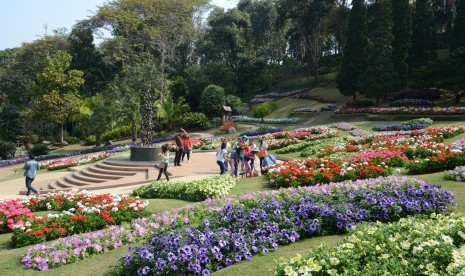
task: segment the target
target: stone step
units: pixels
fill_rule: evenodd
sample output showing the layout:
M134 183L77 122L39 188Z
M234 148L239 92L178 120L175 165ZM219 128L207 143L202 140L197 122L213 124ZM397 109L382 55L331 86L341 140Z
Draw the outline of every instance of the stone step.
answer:
M62 183L68 186L68 187L72 187L79 188L83 186L91 185L92 184L97 184L93 182L89 182L77 179L72 175L69 176L66 176L61 183Z
M67 181L66 176L65 178L57 180L55 184L55 185L58 189L67 188L78 188L76 187L71 183Z
M102 169L109 171L113 171L132 172L145 171L149 168L143 167L133 167L119 166L115 166L102 163L98 163L94 166L97 168Z
M75 172L77 173L72 174L72 177L77 178L75 179L81 180L86 182L95 183L101 183L106 181L109 179L105 179L90 177L85 175L80 172Z
M135 172L121 171L117 171L104 169L99 167L93 166L94 167L89 167L88 170L94 173L96 173L106 175L111 175L115 176L115 175L124 177L125 176L132 176L136 174Z
M163 162L162 161L154 162L128 162L126 159L125 161L117 159L107 159L102 162L102 163L108 165L124 167L131 167L154 168L158 168L159 164Z
M105 180L115 180L123 178L125 176L117 175L112 175L97 173L90 170L88 169L90 168L86 168L82 170L81 169L80 173L85 176L87 176L93 178Z

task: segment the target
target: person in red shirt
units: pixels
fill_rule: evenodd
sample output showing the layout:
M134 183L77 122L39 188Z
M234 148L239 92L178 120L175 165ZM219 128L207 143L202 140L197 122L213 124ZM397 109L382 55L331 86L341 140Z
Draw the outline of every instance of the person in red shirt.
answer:
M184 163L184 159L187 154L187 163L189 163L190 159L190 154L192 151L192 141L189 136L189 134L185 134L184 136L183 143L183 147L182 160Z

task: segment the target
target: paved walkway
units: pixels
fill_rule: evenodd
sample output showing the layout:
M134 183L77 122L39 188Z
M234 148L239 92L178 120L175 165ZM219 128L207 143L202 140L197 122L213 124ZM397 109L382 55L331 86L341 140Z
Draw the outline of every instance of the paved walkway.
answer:
M189 163L185 159L181 167L173 167L171 163L170 164L169 170L172 174L170 181L186 181L210 177L219 174L219 168L216 162L215 152L191 153L191 159ZM0 181L0 199L6 199L19 198L23 197L18 194L18 191L25 188L25 180L21 176L21 178L3 181ZM69 170L64 172L42 172L37 175L36 179L33 183L33 187L37 189L44 188L46 187L48 183L53 182L71 173ZM100 190L93 190L93 192L98 193L108 192L114 194L125 194L130 193L133 189L142 185L141 183L140 185ZM0 168L0 175L8 175L13 174L15 169L21 169L23 165L15 165L14 168L10 167ZM163 175L162 180L165 179Z

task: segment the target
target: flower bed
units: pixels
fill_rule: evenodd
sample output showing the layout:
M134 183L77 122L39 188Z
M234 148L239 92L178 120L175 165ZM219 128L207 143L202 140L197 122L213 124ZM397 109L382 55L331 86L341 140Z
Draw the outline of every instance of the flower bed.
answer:
M386 176L391 174L391 169L384 164L377 165L373 163L360 162L358 163L350 163L344 162L340 159L319 159L311 158L304 161L300 160L277 164L269 168L267 173L267 177L271 186L278 188L285 187L293 187L310 185L314 185L318 183L325 183L378 177L379 176Z
M432 106L434 101L422 99L411 99L405 98L407 99L398 99L394 101L389 105L394 106Z
M144 210L148 203L137 198L133 198L126 196L116 196L108 194L100 194L96 195L86 191L72 191L70 192L59 192L30 198L21 202L21 205L30 210L39 211L63 211L59 214L49 214L45 217L37 216L17 216L13 225L10 225L13 232L12 241L13 245L17 247L23 246L54 239L63 236L68 236L75 233L94 231L103 228L108 225L119 224L145 214Z
M335 113L344 114L348 114L365 113L374 114L397 115L403 114L412 115L461 115L465 114L465 107L459 107L455 106L451 107L410 107L405 106L401 107L371 107L349 108L342 108L335 111Z
M305 109L305 107L303 108L298 108L293 110L293 113L312 113L317 112L319 111L315 108L307 107Z
M213 231L218 232L215 222L228 223L235 217L242 222L249 217L251 224L261 228L245 227L241 229L229 227L235 231L228 238L228 247L221 247L221 253L233 262L237 262L235 256L231 257L224 251L231 250L231 239L246 231L258 231L259 234L254 236L256 241L262 234L277 233L273 230L265 230L267 224L275 228L272 222L268 224L269 218L264 218L264 224L259 223L263 213L255 207L260 206L273 218L278 217L280 221L285 221L284 226L294 225L300 231L314 231L314 235L325 234L320 226L327 223L333 223L331 229L338 232L353 224L354 220L367 220L371 218L385 220L413 213L447 210L448 204L453 204L452 195L448 192L415 179L391 177L359 181L327 184L307 187L284 189L268 192L256 192L219 200L210 200L161 214L155 214L147 218L136 219L126 226L117 228L113 226L108 229L57 240L48 245L40 244L28 248L22 262L27 268L43 270L74 262L95 255L104 253L116 246L124 245L138 240L142 237L171 232L166 228L188 230L184 227L188 225L198 225L200 230L209 227L213 229L200 239L210 239ZM359 208L355 213L350 209L315 209L319 198L323 202L329 202L326 197L332 198L332 202L351 201L360 202ZM282 239L274 240L266 239L265 242L270 241L260 252L266 252L270 249L291 239L289 234ZM301 199L305 199L306 207L297 213L288 208L291 205L297 207ZM217 262L212 250L207 251L213 262ZM125 257L122 262L133 263L133 257ZM250 251L255 253L253 244L245 244ZM177 240L175 235L174 243L179 245L181 239ZM147 252L146 258L155 252ZM314 218L321 219L314 224ZM380 202L389 202L388 206ZM246 210L241 215L238 211ZM419 203L427 201L428 205ZM377 200L382 197L386 200ZM315 204L311 203L314 197ZM296 235L291 233L295 240ZM241 245L246 242L242 239ZM241 206L248 207L243 210ZM386 218L387 214L393 216ZM329 195L335 195L338 199ZM429 209L423 208L429 205ZM330 222L334 215L334 221ZM304 237L311 235L307 233Z
M273 140L269 143L268 148L270 150L280 149L295 144L302 143L298 140L305 140L310 141L326 139L339 136L340 132L329 128L324 126L319 126L321 127L317 127L297 129L293 132L280 132L272 134L273 138L280 139L284 138L284 141L279 141Z
M43 164L40 165L44 166L47 171L51 171L63 169L71 167L94 163L101 160L105 159L109 157L109 155L104 152L101 153L93 155L84 155L83 157L79 158L73 158L59 159L47 162Z
M217 198L227 196L229 192L237 183L237 179L229 176L216 176L216 177L186 182L154 182L148 185L142 186L134 190L132 194L134 196L138 196L142 198L171 198L192 201L202 201L208 198Z
M400 123L398 124L391 124L377 125L373 127L373 131L405 131L423 129L428 127L430 125L421 123L413 124L406 124Z
M465 166L457 166L459 167L455 167L454 170L450 170L445 172L444 178L448 180L451 180L459 182L465 182Z
M373 134L369 131L362 129L354 129L349 131L350 134L357 137L370 135Z
M282 129L271 126L262 126L256 130L244 132L239 135L241 136L245 136L254 137L267 134L270 133L283 132L283 130Z
M336 128L340 130L347 131L349 131L355 129L356 127L349 123L345 122L337 122L339 123L335 123L331 125L331 126Z
M323 246L313 250L310 254L303 258L299 255L287 260L281 260L278 264L276 275L310 275L315 273L319 275L372 275L374 271L379 275L460 275L465 268L465 262L463 258L465 239L465 216L461 214L437 215L433 213L428 217L424 216L404 218L394 223L384 224L380 223L370 224L364 223L355 226L338 246Z
M232 116L232 120L236 122L240 122L259 123L278 124L291 124L296 123L300 120L297 118L259 118L244 116Z
M364 162L376 164L376 165L385 164L391 167L403 167L404 163L408 162L408 158L403 152L399 150L383 149L379 149L373 150L364 151L349 157L345 160L348 162L356 163L360 162Z
M241 205L228 204L206 217L196 226L190 226L161 231L150 236L146 244L132 250L119 261L121 275L150 274L170 275L174 274L181 275L186 274L205 275L250 258L254 255L267 252L280 246L294 242L300 239L343 232L357 223L365 221L391 221L409 215L445 211L451 202L451 193L441 191L436 187L424 184L399 185L387 182L384 186L374 190L341 190L335 193L318 195L308 194L284 198L266 198L255 200L251 198L243 201Z

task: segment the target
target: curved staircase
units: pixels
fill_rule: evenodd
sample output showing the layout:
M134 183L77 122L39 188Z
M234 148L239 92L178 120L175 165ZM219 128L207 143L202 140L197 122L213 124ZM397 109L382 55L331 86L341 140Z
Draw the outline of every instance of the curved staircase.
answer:
M73 173L59 179L57 181L46 184L46 188L41 188L40 193L45 193L59 191L66 191L74 189L81 189L92 190L112 188L127 186L151 182L155 180L158 174L159 166L162 162L133 162L126 159L108 159L100 162L87 167L76 170ZM26 195L26 190L21 190L19 194Z

